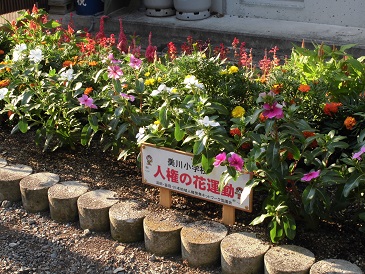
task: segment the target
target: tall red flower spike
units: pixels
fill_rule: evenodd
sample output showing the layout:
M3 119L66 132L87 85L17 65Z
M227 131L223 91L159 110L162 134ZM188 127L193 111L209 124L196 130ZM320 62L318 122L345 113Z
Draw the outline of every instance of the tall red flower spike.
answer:
M126 36L124 30L122 22L122 18L119 18L120 29L119 33L117 49L121 52L127 53L128 51L128 41Z
M106 37L105 35L104 24L104 20L109 17L105 15L103 15L103 17L102 15L100 19L99 32L96 34L95 39L96 40L100 40Z
M149 62L153 62L155 60L157 49L157 47L152 45L152 32L150 32L149 35L149 44L147 48L146 49L145 56L148 61Z

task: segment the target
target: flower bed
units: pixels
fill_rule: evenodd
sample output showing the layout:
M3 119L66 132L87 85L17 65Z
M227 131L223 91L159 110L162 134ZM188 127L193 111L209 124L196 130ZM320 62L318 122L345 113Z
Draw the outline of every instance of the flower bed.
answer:
M87 145L96 138L120 160L139 152L139 145L146 142L194 153L194 164L200 164L207 173L220 164L228 167L221 177L220 189L231 179L235 179L243 172L252 172L254 176L248 186L265 196L262 214L253 220L251 224L268 223L272 242L277 242L286 237L294 239L297 220L305 220L308 226L314 226L320 221L352 214L359 229L364 230L365 153L365 99L364 95L365 69L362 58L356 59L346 53L351 45L334 48L318 44L313 51L298 46L286 60L279 60L276 47L265 53L263 59L255 65L252 59L252 51L235 37L229 50L224 44L214 48L208 42L194 41L190 36L179 52L171 41L166 54L159 54L150 37L148 46L144 52L137 44L139 37L126 38L120 18L120 36L105 37L102 16L99 31L94 37L87 33L74 31L71 23L65 31L58 22L48 21L46 12L35 8L30 12L25 12L17 21L6 26L11 35L2 32L0 76L0 121L13 126L13 131L27 132L31 127L37 131L36 142L51 150L63 146Z

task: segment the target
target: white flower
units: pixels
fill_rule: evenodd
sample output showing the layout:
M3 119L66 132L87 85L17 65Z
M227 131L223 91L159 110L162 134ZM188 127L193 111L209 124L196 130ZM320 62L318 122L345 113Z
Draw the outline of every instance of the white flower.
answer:
M61 75L60 75L62 79L66 79L66 80L70 81L72 80L74 75L73 74L74 70L73 69L70 69L66 70L67 71L61 73Z
M153 90L150 95L154 97L155 96L159 95L161 92L166 91L167 93L171 93L171 88L167 87L165 84L161 84L158 88L157 90Z
M3 100L5 96L8 92L8 89L6 88L1 88L0 91L0 100Z
M204 130L198 130L197 129L196 134L200 139L204 136L205 133Z
M138 143L144 138L145 134L145 129L146 128L143 127L139 128L139 133L137 133L136 138L137 139L137 143Z
M190 76L186 76L183 83L185 84L185 87L191 89L192 87L196 87L200 89L204 89L204 85L197 80L195 76L194 76L188 75Z
M43 54L41 49L37 48L38 49L30 50L29 58L31 62L32 61L36 63L38 63L43 60Z
M153 97L154 97L160 94L162 92L158 90L153 90L150 95Z
M220 125L219 123L212 120L210 120L208 116L206 116L202 119L197 121L201 124L205 126L207 126L216 127Z
M19 44L14 47L13 56L13 61L15 62L20 60L24 57L23 50L24 52L27 48L26 44L22 43L24 44Z

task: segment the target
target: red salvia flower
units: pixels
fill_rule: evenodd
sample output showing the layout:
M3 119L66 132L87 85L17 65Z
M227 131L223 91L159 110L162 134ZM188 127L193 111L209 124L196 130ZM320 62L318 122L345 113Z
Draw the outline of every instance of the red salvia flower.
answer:
M104 21L104 20L109 17L105 15L103 15L102 17L101 15L99 27L99 32L96 34L95 39L96 40L100 40L104 38L105 38Z
M122 18L119 18L119 24L120 28L119 32L118 43L117 47L119 51L123 53L123 52L126 53L128 52L128 41L124 31L122 20Z
M38 9L36 5L37 4L34 4L32 10L32 14L38 14Z
M177 54L177 49L173 42L169 42L167 46L168 46L168 55L170 61L171 59L171 61L175 59Z
M157 49L157 47L152 45L152 32L149 33L148 43L149 43L147 47L145 52L145 56L148 62L153 62L155 60Z

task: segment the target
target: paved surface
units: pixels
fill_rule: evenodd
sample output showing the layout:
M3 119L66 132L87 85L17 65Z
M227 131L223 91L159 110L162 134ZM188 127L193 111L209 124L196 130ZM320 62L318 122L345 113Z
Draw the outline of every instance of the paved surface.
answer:
M306 23L278 20L251 18L242 18L235 16L224 15L223 17L214 15L206 19L195 21L184 21L176 19L175 16L165 17L147 17L143 11L131 11L127 9L122 9L108 15L108 17L105 22L105 31L108 33L114 33L117 35L119 31L119 18L123 18L123 25L126 33L130 35L134 33L140 36L142 45L146 45L149 32L152 32L153 38L153 44L158 46L163 47L170 41L177 43L185 41L186 37L190 35L195 39L205 40L209 38L213 44L223 43L229 47L234 37L246 42L248 48L252 48L256 51L267 49L277 46L286 53L290 51L294 44L300 45L303 39L309 48L313 43L339 46L349 44L357 44L357 46L348 52L356 56L365 55L365 28L349 27L310 23ZM74 13L73 18L76 28L81 29L88 29L92 31L98 31L100 16L79 16ZM67 25L70 15L50 15L55 19L59 19L63 16L63 22Z

